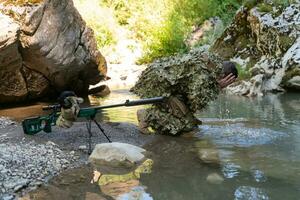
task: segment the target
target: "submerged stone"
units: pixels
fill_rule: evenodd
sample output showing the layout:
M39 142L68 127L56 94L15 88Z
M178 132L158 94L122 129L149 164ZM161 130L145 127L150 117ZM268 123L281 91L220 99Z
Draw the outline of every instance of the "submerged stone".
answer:
M224 180L224 178L218 174L216 173L211 173L213 174L209 174L206 179L209 183L214 184L221 184Z
M217 149L200 149L198 152L198 153L200 160L204 162L204 163L213 164L219 164L220 162L219 153Z

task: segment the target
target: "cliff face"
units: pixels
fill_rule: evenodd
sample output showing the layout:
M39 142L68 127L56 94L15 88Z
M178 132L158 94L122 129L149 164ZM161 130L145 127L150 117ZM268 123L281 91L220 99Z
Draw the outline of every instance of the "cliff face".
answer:
M74 7L72 0L22 0L14 1L2 0L0 3L0 65L0 75L1 79L0 94L0 103L15 102L42 97L47 95L49 91L59 92L66 89L73 90L78 93L87 93L89 85L95 84L102 80L106 75L106 62L104 58L97 49L93 31L87 27L80 15Z
M231 60L239 64L242 70L249 73L249 77L237 85L230 87L229 91L239 94L251 96L262 95L266 92L275 91L283 91L286 89L291 89L300 90L300 3L295 3L286 7L280 6L270 3L261 3L251 8L243 7L238 11L232 24L228 27L220 38L216 41L211 50L227 60Z

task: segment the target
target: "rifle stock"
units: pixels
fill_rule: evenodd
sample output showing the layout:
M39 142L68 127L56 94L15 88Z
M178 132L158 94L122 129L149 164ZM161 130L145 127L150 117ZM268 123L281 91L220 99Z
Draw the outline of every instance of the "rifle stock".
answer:
M51 105L43 107L42 109L45 110L52 110L54 111L50 114L45 116L40 116L36 117L28 118L22 121L22 125L24 133L30 135L34 135L40 132L41 131L48 133L52 132L52 126L56 126L56 121L60 114L59 112L61 108L59 104L54 104L56 105ZM97 114L100 110L110 108L126 106L127 107L142 105L151 104L161 103L165 101L165 97L153 97L155 98L151 98L129 101L131 100L126 100L125 103L115 104L111 105L97 106L93 107L81 108L78 115L79 118L94 119Z

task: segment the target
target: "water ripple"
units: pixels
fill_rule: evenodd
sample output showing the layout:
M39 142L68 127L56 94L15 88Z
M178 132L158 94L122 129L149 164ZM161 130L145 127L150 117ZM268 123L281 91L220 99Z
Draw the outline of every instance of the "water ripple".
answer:
M208 136L213 139L216 143L221 144L232 145L242 147L247 147L255 145L261 145L271 143L280 138L287 136L287 134L282 132L276 131L266 128L258 128L246 127L244 124L239 123L235 124L229 124L226 126L222 126L204 125L200 127L202 136Z
M259 188L252 187L248 186L241 186L237 188L234 194L235 198L235 200L246 200L244 199L251 200L269 200L269 198L263 189Z

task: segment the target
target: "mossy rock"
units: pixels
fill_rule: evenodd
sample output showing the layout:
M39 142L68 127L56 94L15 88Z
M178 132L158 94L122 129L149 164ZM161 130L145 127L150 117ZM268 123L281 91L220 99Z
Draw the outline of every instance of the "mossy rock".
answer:
M282 35L284 36L279 36L278 43L279 41L279 45L283 53L284 52L285 52L295 43L296 39L296 38L288 36L289 35Z
M289 80L290 80L294 77L296 76L300 76L300 69L299 67L295 67L295 68L290 69L292 70L287 71L284 77L283 76L282 85L285 86L286 86Z
M244 7L248 8L249 10L253 8L259 3L262 1L260 0L246 0L244 3Z
M273 11L273 6L269 4L265 3L261 3L257 5L258 11L264 13L268 13Z

